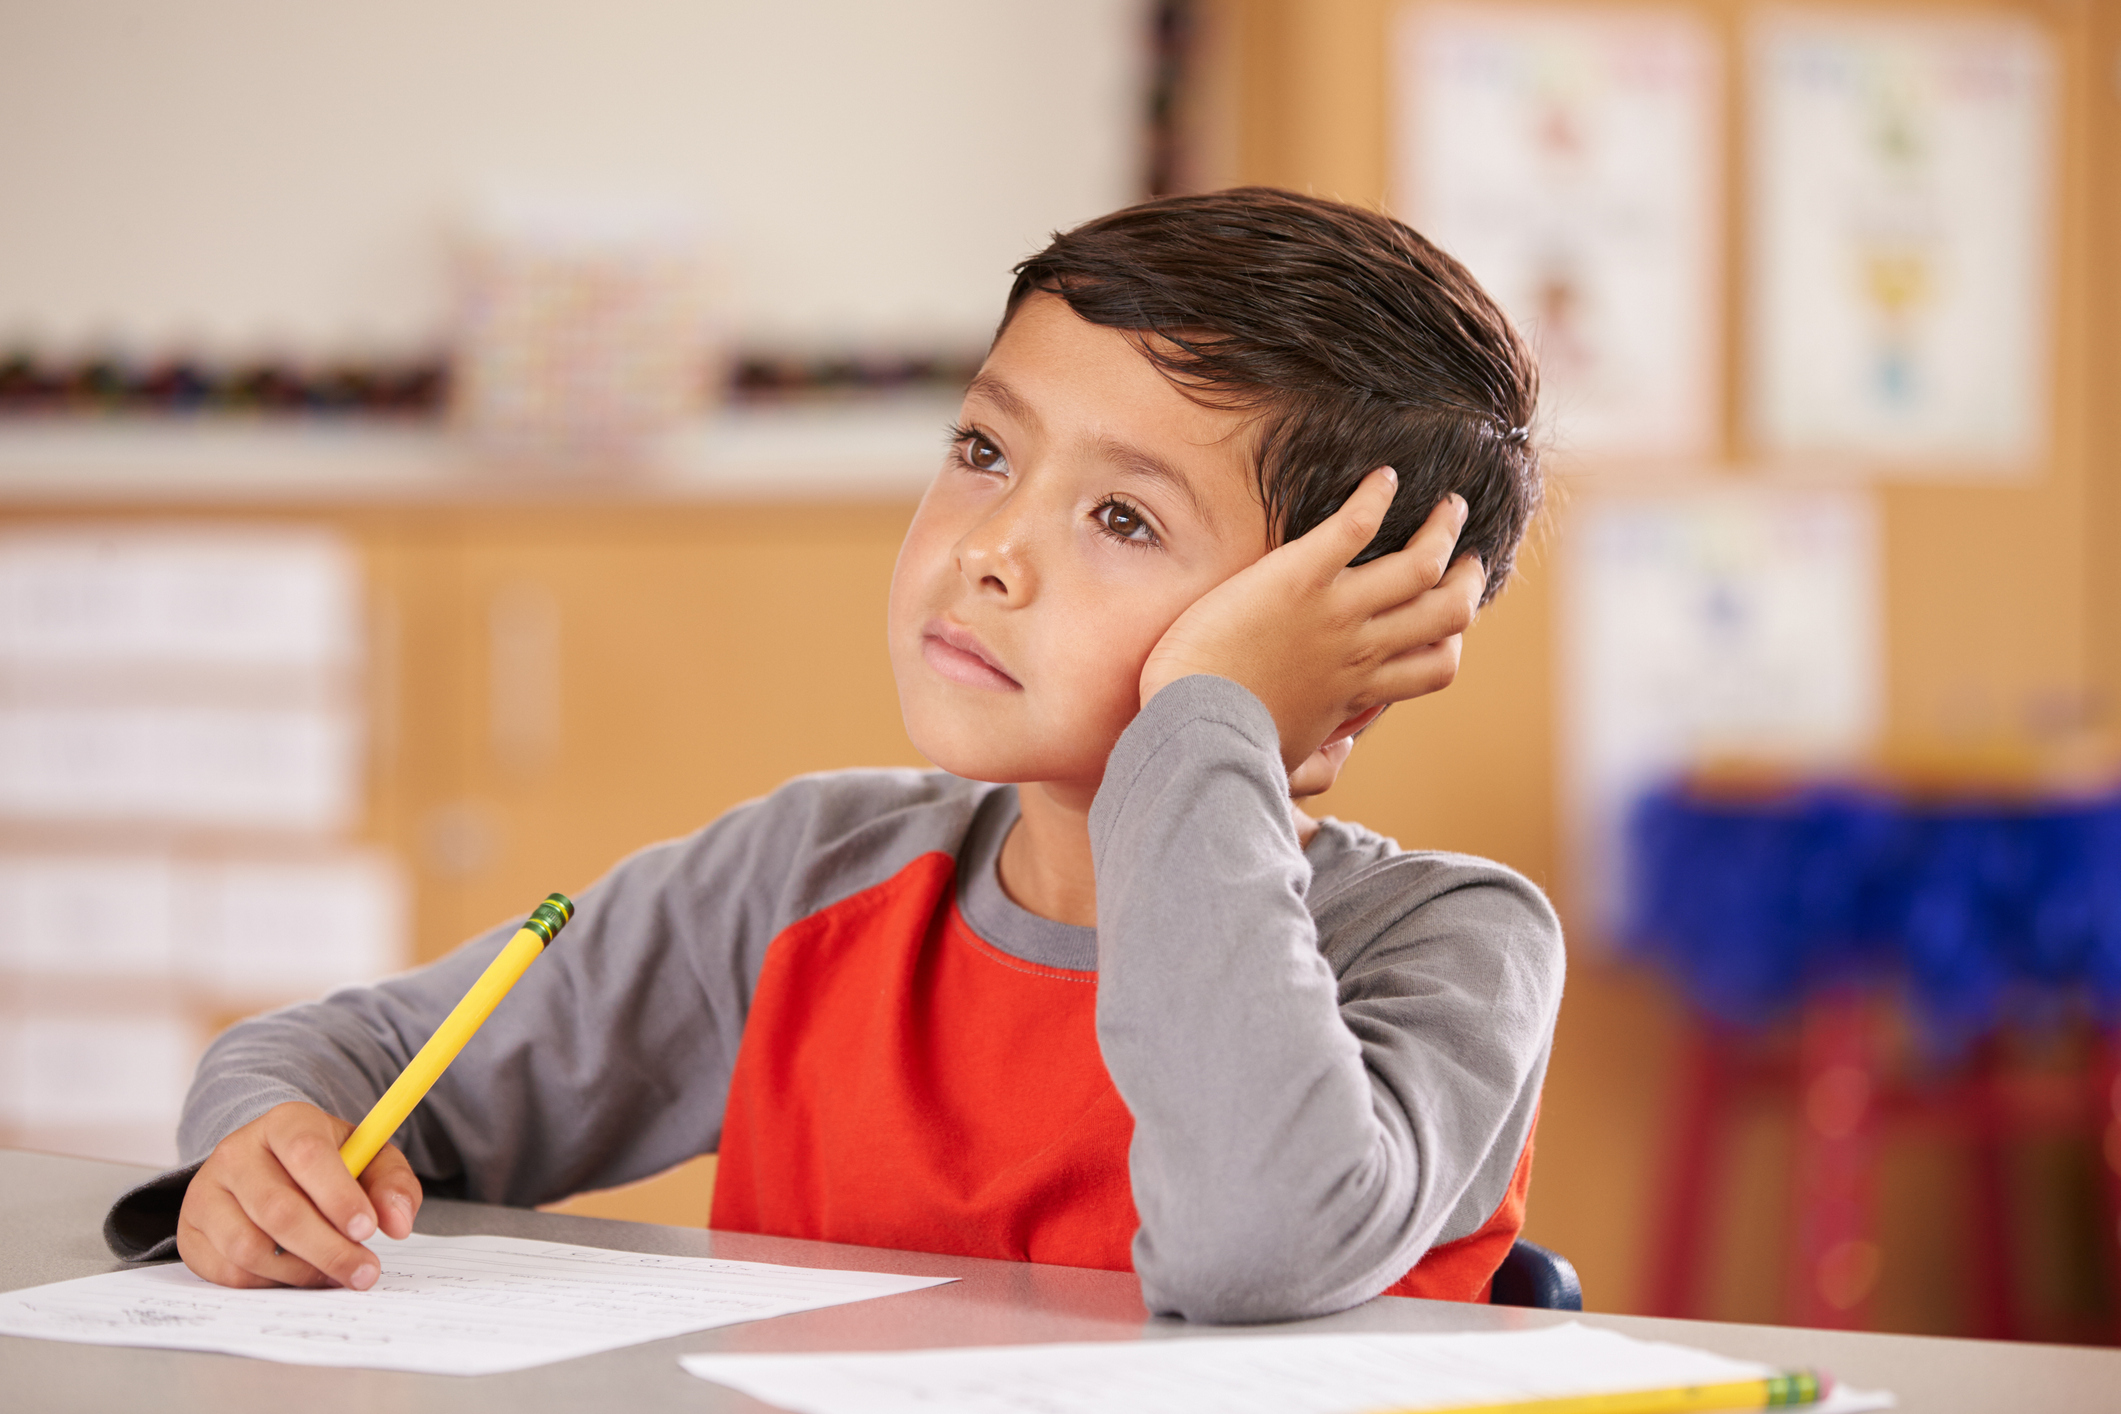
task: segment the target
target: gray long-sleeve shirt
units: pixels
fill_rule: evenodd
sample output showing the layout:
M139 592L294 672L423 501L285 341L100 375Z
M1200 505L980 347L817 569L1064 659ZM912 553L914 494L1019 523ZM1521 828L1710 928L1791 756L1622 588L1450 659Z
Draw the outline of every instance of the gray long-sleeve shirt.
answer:
M1015 790L923 771L857 771L802 778L687 837L637 853L582 895L571 927L522 980L396 1137L425 1183L475 1199L527 1205L639 1178L717 1146L746 1018L770 945L789 928L938 851L957 858L958 910L983 941L1028 963L1097 972L1096 1033L1105 1068L1135 1121L1129 1164L1139 1227L1132 1254L1150 1308L1207 1320L1279 1319L1339 1309L1378 1294L1432 1247L1480 1230L1504 1199L1530 1135L1562 984L1560 928L1542 895L1519 875L1485 860L1416 851L1334 820L1299 847L1272 717L1247 691L1221 678L1190 677L1160 691L1116 745L1090 819L1098 888L1098 927L1072 927L1026 913L1001 890L994 863L1017 812ZM194 1164L227 1134L283 1101L304 1100L352 1120L364 1113L515 929L511 923L408 975L244 1022L217 1041L201 1063L180 1126L180 1152ZM105 1229L122 1256L167 1256L187 1167L121 1200Z

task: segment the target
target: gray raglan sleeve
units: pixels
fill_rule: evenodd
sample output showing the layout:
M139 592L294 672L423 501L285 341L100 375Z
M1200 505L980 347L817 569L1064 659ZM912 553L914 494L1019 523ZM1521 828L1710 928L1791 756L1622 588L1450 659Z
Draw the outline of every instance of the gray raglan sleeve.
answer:
M442 1194L524 1206L643 1177L718 1145L725 1099L753 983L785 902L777 886L808 826L804 788L800 786L730 812L702 832L633 855L581 895L573 921L532 965L394 1138L424 1183ZM357 1122L516 930L517 919L408 974L245 1021L214 1041L199 1065L180 1121L179 1149L187 1165L120 1199L105 1226L113 1250L133 1259L172 1255L176 1209L190 1175L223 1137L282 1102L301 1100Z
M1098 1037L1108 1070L1135 1119L1130 1172L1141 1224L1132 1253L1149 1309L1207 1321L1260 1321L1312 1316L1361 1303L1397 1280L1437 1241L1464 1235L1498 1204L1531 1128L1563 980L1559 924L1538 890L1504 867L1454 856L1400 855L1377 861L1325 903L1307 902L1312 873L1295 836L1274 722L1258 699L1228 680L1196 675L1162 689L1120 739L1091 813L1099 931Z

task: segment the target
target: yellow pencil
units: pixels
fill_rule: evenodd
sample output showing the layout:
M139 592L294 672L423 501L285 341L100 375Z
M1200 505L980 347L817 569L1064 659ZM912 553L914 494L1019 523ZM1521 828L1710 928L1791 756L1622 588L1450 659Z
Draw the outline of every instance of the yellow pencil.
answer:
M574 905L565 895L553 893L533 911L527 921L472 986L343 1144L340 1157L356 1178L401 1125L514 984L574 914Z
M1814 1371L1783 1373L1755 1380L1658 1390L1554 1398L1421 1410L1418 1414L1706 1414L1710 1411L1738 1411L1813 1405L1825 1399L1834 1387L1831 1377ZM1406 1410L1379 1411L1379 1414L1416 1414Z

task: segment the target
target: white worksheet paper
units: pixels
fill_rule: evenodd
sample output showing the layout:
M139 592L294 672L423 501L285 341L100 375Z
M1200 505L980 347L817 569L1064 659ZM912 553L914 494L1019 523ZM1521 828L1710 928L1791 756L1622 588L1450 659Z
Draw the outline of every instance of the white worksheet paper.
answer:
M403 1241L374 1239L383 1274L371 1290L236 1290L208 1284L177 1264L116 1272L0 1294L0 1334L92 1343L222 1352L296 1364L379 1368L438 1374L477 1375L517 1370L689 1332L930 1287L952 1280L639 1253L492 1236L443 1237L416 1235Z
M1543 1330L1423 1335L1309 1335L1159 1340L828 1355L688 1355L680 1359L689 1372L799 1414L1198 1414L1368 1414L1740 1381L1773 1373L1770 1367L1671 1344L1647 1342L1572 1322ZM1841 1390L1815 1409L1835 1414L1891 1408L1892 1396Z

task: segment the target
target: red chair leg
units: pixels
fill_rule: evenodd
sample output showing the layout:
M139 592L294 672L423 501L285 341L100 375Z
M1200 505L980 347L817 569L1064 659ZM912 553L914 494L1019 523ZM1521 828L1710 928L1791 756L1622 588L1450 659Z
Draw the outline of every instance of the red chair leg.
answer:
M1734 1067L1727 1042L1705 1023L1695 1022L1688 1037L1668 1150L1652 1224L1649 1314L1688 1319L1702 1315L1700 1278L1706 1267L1715 1196L1720 1174L1726 1116L1734 1093Z
M2104 1194L2102 1247L2106 1255L2115 1344L2121 1344L2121 1031L2101 1031L2095 1044L2089 1073L2093 1096L2094 1132L2097 1138Z
M2003 1079L2000 1049L1992 1039L1979 1045L1968 1073L1951 1098L1954 1115L1969 1138L1970 1176L1969 1205L1975 1334L1990 1339L2017 1339L2022 1334L2011 1236L2008 1170L2010 1122L2001 1088Z
M1834 991L1815 998L1805 1009L1799 1044L1799 1114L1796 1175L1796 1265L1791 1284L1792 1319L1804 1326L1855 1329L1865 1326L1882 1259L1872 1222L1878 1079L1872 1005L1860 991Z

